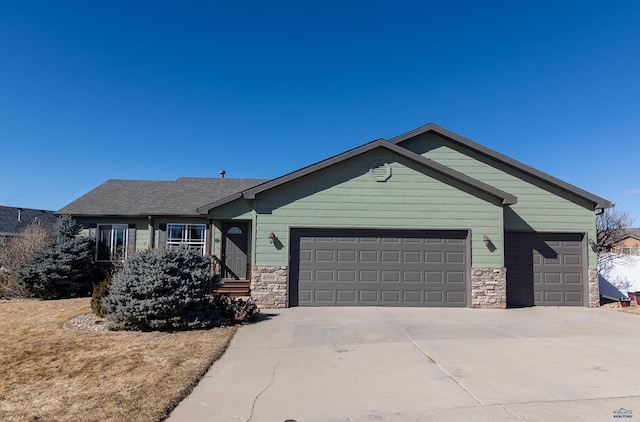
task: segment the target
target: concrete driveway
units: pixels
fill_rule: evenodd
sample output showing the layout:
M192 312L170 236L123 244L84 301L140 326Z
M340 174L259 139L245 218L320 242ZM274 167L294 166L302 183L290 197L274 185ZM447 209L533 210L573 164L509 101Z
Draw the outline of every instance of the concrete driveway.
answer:
M640 316L604 309L538 307L506 310L383 308L295 308L266 312L267 320L240 328L224 356L215 363L192 393L174 411L168 421L277 422L292 420L300 422L319 421L585 421L640 420Z

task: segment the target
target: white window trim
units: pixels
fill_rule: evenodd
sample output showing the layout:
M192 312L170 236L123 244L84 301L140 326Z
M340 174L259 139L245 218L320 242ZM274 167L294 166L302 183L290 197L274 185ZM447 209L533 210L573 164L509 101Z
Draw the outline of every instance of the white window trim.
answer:
M204 257L207 253L208 239L208 225L204 223L167 223L166 230L166 244L167 248L183 246L192 247L198 246L201 250ZM187 238L189 232L189 228L195 226L200 226L204 227L203 237L202 241L189 241ZM170 239L171 226L181 226L184 228L183 233L183 238L179 241Z

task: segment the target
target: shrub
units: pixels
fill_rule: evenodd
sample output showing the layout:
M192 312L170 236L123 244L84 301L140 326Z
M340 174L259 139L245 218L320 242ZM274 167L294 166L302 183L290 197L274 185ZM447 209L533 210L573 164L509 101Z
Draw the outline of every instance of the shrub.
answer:
M213 297L213 302L215 306L219 311L223 320L230 324L255 322L259 313L258 307L255 304L251 299L247 300L240 298L235 298L219 295Z
M174 330L207 328L215 324L221 317L207 296L220 285L219 277L210 271L209 260L196 252L185 248L153 250L141 252L129 258L125 264L124 269L114 274L109 293L103 300L103 304L107 311L107 317L115 329L164 330Z
M103 304L103 298L107 296L109 292L109 289L112 283L112 277L110 276L94 286L91 301L91 308L94 314L102 318L106 316L107 311Z
M30 296L30 292L17 284L14 278L11 273L0 269L0 298L15 298L28 297Z
M30 295L29 291L17 283L16 276L16 271L19 266L26 264L32 260L36 252L42 250L48 243L49 235L44 225L40 222L35 221L24 228L15 236L0 240L0 297L26 297Z
M46 299L55 299L89 295L93 285L102 275L94 263L94 241L88 237L80 234L82 228L70 217L66 216L58 220L54 228L48 243L44 248L36 252L30 261L18 267L16 271L16 280L19 285L25 288L38 297Z

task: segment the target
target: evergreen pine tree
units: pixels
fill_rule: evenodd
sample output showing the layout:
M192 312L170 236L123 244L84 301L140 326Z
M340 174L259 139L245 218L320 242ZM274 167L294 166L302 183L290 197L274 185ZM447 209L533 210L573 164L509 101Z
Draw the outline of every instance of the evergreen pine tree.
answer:
M154 330L173 330L207 328L221 317L208 296L220 285L220 277L211 272L209 259L185 247L175 249L153 249L142 251L129 258L122 270L114 274L108 295L103 299L103 305L107 312L107 317L116 328L125 329Z
M54 228L48 245L34 255L32 260L18 268L16 272L17 283L30 291L33 295L46 299L56 299L87 295L91 293L92 286L101 276L94 262L94 252L95 244L92 239L81 234L82 227L75 222L71 217L66 216L59 219Z

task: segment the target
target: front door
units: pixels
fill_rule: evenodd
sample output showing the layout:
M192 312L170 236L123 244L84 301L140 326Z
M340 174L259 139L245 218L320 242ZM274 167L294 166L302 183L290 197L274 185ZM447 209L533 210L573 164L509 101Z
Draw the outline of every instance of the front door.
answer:
M222 227L224 235L223 250L223 254L222 259L224 266L222 273L222 277L243 280L247 279L247 263L248 241L248 222L225 222Z

